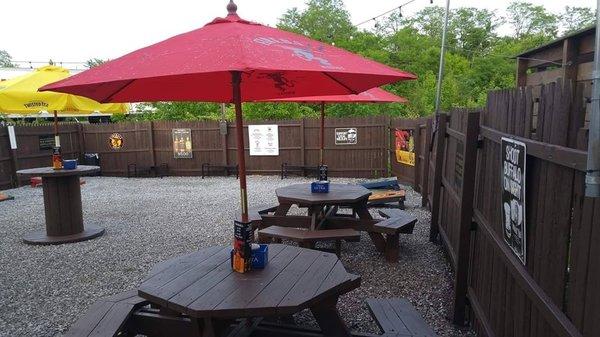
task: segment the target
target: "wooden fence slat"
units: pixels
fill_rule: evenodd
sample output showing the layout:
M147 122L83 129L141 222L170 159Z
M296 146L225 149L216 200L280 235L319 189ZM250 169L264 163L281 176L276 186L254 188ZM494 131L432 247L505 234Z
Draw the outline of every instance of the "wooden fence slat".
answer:
M435 242L439 232L439 222L441 195L443 167L445 148L445 139L447 118L447 114L441 114L437 116L437 130L435 131L435 158L433 182L432 203L432 211L430 227L430 234L429 238L431 242Z

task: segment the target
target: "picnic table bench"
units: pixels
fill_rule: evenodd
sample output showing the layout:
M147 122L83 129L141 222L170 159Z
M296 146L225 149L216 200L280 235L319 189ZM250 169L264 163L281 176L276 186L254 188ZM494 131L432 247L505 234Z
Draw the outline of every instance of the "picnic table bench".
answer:
M65 335L65 337L85 337L89 336L100 337L111 337L121 335L127 336L128 334L126 323L136 309L148 304L148 301L138 296L136 289L98 300L90 307L84 316L74 323Z
M387 337L408 336L421 337L437 337L437 334L432 330L415 309L410 302L405 299L397 298L389 299L367 299L367 304L374 319L377 324L384 333L380 336Z
M238 177L239 179L239 166L237 165L220 165L208 163L203 163L201 166L201 175L203 180L205 176L210 176L211 171L212 172L223 172L227 177L231 174L235 174L237 179Z
M335 241L335 252L338 257L341 256L341 240L356 241L360 240L360 233L352 228L341 229L313 230L276 226L271 226L264 229L259 230L258 234L259 238L259 241L264 242L268 239L274 240L274 242L280 243L282 239L293 241L298 243L300 247L314 249L315 243L325 241Z

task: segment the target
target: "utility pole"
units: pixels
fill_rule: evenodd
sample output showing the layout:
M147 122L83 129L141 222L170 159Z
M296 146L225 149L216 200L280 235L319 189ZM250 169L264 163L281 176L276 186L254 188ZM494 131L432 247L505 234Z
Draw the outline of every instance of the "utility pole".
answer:
M444 69L445 52L447 31L448 25L450 0L446 0L446 8L444 18L444 22L443 26L441 47L439 68L436 91L435 108L435 114L439 116L440 110L441 96L442 84Z
M588 160L587 163L586 188L586 196L595 198L600 197L600 29L600 0L597 0L596 21L595 44L594 66L593 77L592 96L591 100L592 104L592 109L589 127Z

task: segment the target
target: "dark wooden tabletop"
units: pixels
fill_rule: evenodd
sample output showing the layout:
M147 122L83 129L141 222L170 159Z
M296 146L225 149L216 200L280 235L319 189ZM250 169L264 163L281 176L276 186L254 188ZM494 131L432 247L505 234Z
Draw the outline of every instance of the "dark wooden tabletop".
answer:
M329 184L329 193L312 193L310 184L296 184L276 189L276 194L280 203L298 203L306 205L316 205L321 204L336 205L351 204L367 198L372 193L367 189L359 185L347 184Z
M138 289L139 295L160 306L198 318L230 318L290 315L306 308L312 307L327 299L335 298L360 286L360 277L347 272L337 257L333 254L291 246L272 244L269 248L269 263L265 269L252 271L244 274L233 272L230 265L230 247L212 247L158 264Z
M70 170L63 169L55 170L51 167L46 167L27 169L17 171L17 174L23 176L29 176L52 177L57 177L79 175L87 174L101 171L99 166L94 166L78 165L76 169Z

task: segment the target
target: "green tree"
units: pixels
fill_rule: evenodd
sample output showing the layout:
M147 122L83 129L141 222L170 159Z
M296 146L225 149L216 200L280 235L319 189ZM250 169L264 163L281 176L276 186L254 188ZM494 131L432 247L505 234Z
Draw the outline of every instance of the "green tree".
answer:
M531 35L540 35L552 39L557 38L558 30L559 18L558 16L547 11L545 7L522 1L514 1L507 7L508 23L514 28L514 37L519 38Z
M0 67L8 68L12 68L16 66L12 63L12 58L10 54L6 51L4 50L0 50Z
M346 40L350 38L356 30L350 20L350 16L344 5L343 0L308 0L306 4L307 8L303 11L293 8L287 11L279 20L277 27L286 30L309 36L314 39L329 43L336 43L336 41Z
M564 10L560 15L560 22L563 29L566 34L585 28L594 24L596 19L594 11L590 8L586 7L574 7L566 6Z
M88 59L85 63L85 66L90 69L94 67L98 66L106 62L107 61L97 58L90 58L92 59Z

